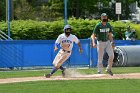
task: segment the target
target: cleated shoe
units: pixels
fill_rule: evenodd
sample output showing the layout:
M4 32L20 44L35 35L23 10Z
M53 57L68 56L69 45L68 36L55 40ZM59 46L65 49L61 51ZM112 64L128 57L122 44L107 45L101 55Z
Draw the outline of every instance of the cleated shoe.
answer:
M66 70L65 68L62 72L62 77L65 77L65 70Z
M111 70L106 70L106 71L109 75L113 76L113 74Z
M47 78L49 78L53 75L49 74L45 74L43 75Z
M98 71L98 74L102 74L102 72Z

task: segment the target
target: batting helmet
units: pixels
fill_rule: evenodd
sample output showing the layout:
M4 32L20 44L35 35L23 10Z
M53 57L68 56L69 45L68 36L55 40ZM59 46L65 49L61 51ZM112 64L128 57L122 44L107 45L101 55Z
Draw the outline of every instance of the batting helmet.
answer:
M71 29L71 26L69 25L65 25L64 27L64 31L67 29Z

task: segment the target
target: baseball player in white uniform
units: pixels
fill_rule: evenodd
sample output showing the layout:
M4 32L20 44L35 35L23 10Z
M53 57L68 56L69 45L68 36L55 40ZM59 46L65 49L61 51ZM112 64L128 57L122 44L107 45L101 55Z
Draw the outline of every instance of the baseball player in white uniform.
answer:
M64 28L64 33L60 34L57 39L55 43L54 51L57 51L58 50L58 46L60 43L61 48L55 58L53 62L54 67L50 73L48 74L43 75L47 78L49 78L59 69L63 70L62 71L62 76L65 77L65 68L62 67L62 65L70 56L72 52L73 45L74 41L77 45L78 43L79 48L79 52L82 53L82 48L80 42L80 41L75 35L71 34L71 30L72 30L70 25L66 25Z

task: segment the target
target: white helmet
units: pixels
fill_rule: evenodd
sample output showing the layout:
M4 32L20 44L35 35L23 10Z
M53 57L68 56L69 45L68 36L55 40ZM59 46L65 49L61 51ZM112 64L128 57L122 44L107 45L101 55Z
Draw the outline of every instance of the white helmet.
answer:
M71 29L71 26L69 25L65 25L64 27L64 31L67 29Z

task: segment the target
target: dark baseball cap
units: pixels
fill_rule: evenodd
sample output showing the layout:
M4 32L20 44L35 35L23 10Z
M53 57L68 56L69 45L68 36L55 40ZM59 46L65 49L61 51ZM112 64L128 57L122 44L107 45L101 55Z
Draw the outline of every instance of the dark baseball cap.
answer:
M101 16L107 16L107 14L106 13L102 13Z

